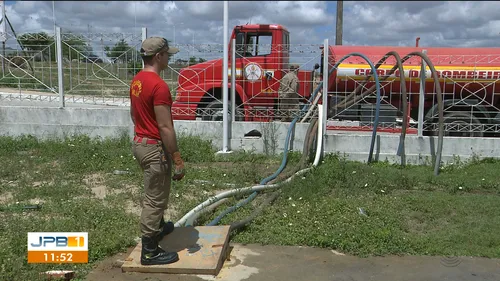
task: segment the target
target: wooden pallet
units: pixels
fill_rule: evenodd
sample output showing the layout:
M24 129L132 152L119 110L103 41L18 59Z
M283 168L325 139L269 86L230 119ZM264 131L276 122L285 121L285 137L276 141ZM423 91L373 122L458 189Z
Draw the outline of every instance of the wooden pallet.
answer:
M144 266L140 264L141 246L141 242L139 242L122 266L122 272L129 272L158 273L185 274L217 275L221 269L228 250L229 238L229 225L221 226L209 226L181 227L177 228L160 242L160 246L167 251L177 251L179 256L179 261L171 264L163 265L152 265Z

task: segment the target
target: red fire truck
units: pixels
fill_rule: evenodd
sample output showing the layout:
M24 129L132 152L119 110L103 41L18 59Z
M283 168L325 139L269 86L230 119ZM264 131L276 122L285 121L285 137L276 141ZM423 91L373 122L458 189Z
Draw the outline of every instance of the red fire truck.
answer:
M402 58L411 52L424 50L436 69L444 99L446 131L451 135L482 136L500 132L499 118L500 108L500 48L383 47L375 46L339 46L331 45L329 49L329 69L348 53L357 52L366 56L375 64L390 51L396 51ZM284 27L277 24L253 24L234 27L230 40L236 38L235 77L235 101L236 121L260 121L271 120L277 108L279 81L288 71L291 57L290 32ZM184 68L179 73L178 84L173 110L174 120L222 120L222 74L223 60L220 58ZM382 107L393 109L393 113L381 117L382 123L401 116L402 102L409 104L409 114L412 120L417 120L419 105L421 58L413 57L404 63L405 80L408 97L407 101L402 100L399 71L395 72L381 84ZM343 61L328 79L329 108L355 90L371 73L371 68L363 58L353 56ZM374 93L342 111L329 111L329 118L354 121L372 121L375 101ZM434 80L427 66L424 87L424 105L426 130L433 131L438 112ZM309 98L314 89L314 77L322 77L322 55L310 70L298 70L300 84L299 95L305 100ZM376 70L381 80L396 63L395 58L390 58ZM372 78L363 88L370 88L374 83ZM232 52L230 43L229 50L229 65ZM228 75L232 73L230 64ZM230 89L231 78L227 86ZM365 113L370 111L371 117Z

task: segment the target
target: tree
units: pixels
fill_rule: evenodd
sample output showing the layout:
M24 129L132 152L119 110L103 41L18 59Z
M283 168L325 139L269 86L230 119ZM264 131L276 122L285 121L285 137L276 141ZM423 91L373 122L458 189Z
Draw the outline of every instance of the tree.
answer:
M76 59L80 60L86 57L96 57L92 52L92 47L87 42L83 36L70 33L64 35L64 40L62 40L62 51L63 57L72 60Z
M34 57L43 56L43 60L48 60L55 61L56 57L56 45L53 37L44 32L38 33L26 33L19 36L18 40L23 47L31 53ZM64 39L62 41L62 52L63 58L72 59L81 59L83 55L89 57L96 56L92 54L92 49L83 36L82 36L69 33L64 35Z
M196 58L197 57L193 56L189 58L189 65L193 65L197 64L196 59Z
M107 45L104 49L106 53L106 56L116 61L121 63L125 63L130 62L134 60L134 53L137 52L134 48L130 47L127 42L123 39L122 39L118 42L111 48Z
M198 63L201 63L206 61L207 60L200 57L197 61L197 58L194 56L193 56L189 58L189 65L194 65Z
M44 60L49 60L55 61L55 46L53 37L49 36L46 32L41 32L39 33L26 33L21 35L17 38L19 42L26 50L30 51L29 53L41 59L42 55Z

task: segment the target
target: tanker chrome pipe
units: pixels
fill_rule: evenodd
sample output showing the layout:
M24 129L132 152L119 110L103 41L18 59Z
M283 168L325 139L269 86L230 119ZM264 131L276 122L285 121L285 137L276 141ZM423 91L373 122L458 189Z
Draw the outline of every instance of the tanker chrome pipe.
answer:
M444 132L444 108L441 88L435 67L427 55L421 52L416 51L408 54L400 60L402 62L394 66L387 75L384 76L381 81L385 81L388 77L394 73L397 68L401 65L400 72L400 75L403 75L401 79L403 82L404 73L402 70L402 64L412 57L417 56L422 58L426 62L430 69L433 77L438 101L438 114L439 116L438 121L439 125L438 140L438 146L436 156L436 161L434 167L434 173L437 177L439 173L442 155L443 140ZM365 84L373 75L373 72L372 75L366 78L363 84L360 84L343 102L336 105L333 109L348 107L367 95L372 93L376 85L374 85L369 89L361 94L360 97L345 101L350 97L354 96ZM403 143L406 134L407 114L407 105L405 101L403 106L404 114L403 119L404 133L404 137L402 134L401 140ZM375 67L377 69L389 57L390 51L379 61ZM405 90L402 95L406 96L406 84L402 83Z
M430 68L433 78L437 95L438 103L438 113L439 123L438 144L434 169L434 174L437 176L439 173L441 163L443 143L444 129L444 109L443 98L438 76L434 66L432 62L427 55L421 52L416 51L409 54L406 56L418 56L422 58Z
M394 73L397 68L399 71L401 90L403 96L402 101L403 99L403 122L402 131L400 137L400 142L398 148L398 153L401 157L401 165L405 167L406 161L405 149L404 145L406 134L408 119L407 115L408 109L407 98L406 81L403 67L403 63L411 57L406 57L403 61L397 52L393 51L389 51L383 58L379 60L375 66L375 69L378 69L389 57L393 56L396 60L396 65L390 70L388 74L384 76L381 80L382 82L386 80ZM362 97L350 99L357 94L356 93L360 91L372 76L373 75L366 77L362 84L361 84L348 96L340 103L334 106L335 111L340 107L345 108L352 105L360 99L367 95L371 93L375 90L375 85L360 95Z

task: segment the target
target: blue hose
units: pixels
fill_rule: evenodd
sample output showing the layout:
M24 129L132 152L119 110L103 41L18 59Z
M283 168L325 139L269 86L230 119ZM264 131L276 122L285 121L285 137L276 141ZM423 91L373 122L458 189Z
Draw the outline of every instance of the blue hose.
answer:
M238 208L248 203L254 199L257 195L257 192L253 192L249 197L244 200L242 200L235 205L231 207L228 208L213 220L209 223L208 222L207 226L214 226L218 224L223 217L229 213L234 211Z
M277 171L272 175L262 180L259 184L264 185L278 176L282 172L286 165L287 161L287 156L291 133L293 128L299 117L298 116L293 119L288 131L285 144L284 151L284 156L281 165ZM248 198L239 202L233 206L228 208L213 220L206 226L216 226L225 215L250 202L257 196L257 192L253 192ZM305 105L302 110L307 107Z
M376 85L377 96L375 117L369 156L367 162L371 162L376 136L377 129L378 125L380 106L381 99L380 94L380 86L377 72L372 62L367 57L360 53L354 52L345 56L336 63L328 73L329 77L333 73L344 60L352 56L358 56L363 58L370 65ZM299 115L293 119L288 130L285 142L283 161L277 171L272 175L262 180L259 184L264 185L276 178L285 168L287 161L288 148L292 131L300 115ZM224 216L253 200L257 196L257 192L254 192L246 199L239 202L235 205L228 208L208 224L207 226L216 226ZM323 81L321 81L309 99L309 103L313 101L319 91L323 86ZM301 113L306 112L309 106L309 104L305 104L301 110Z

